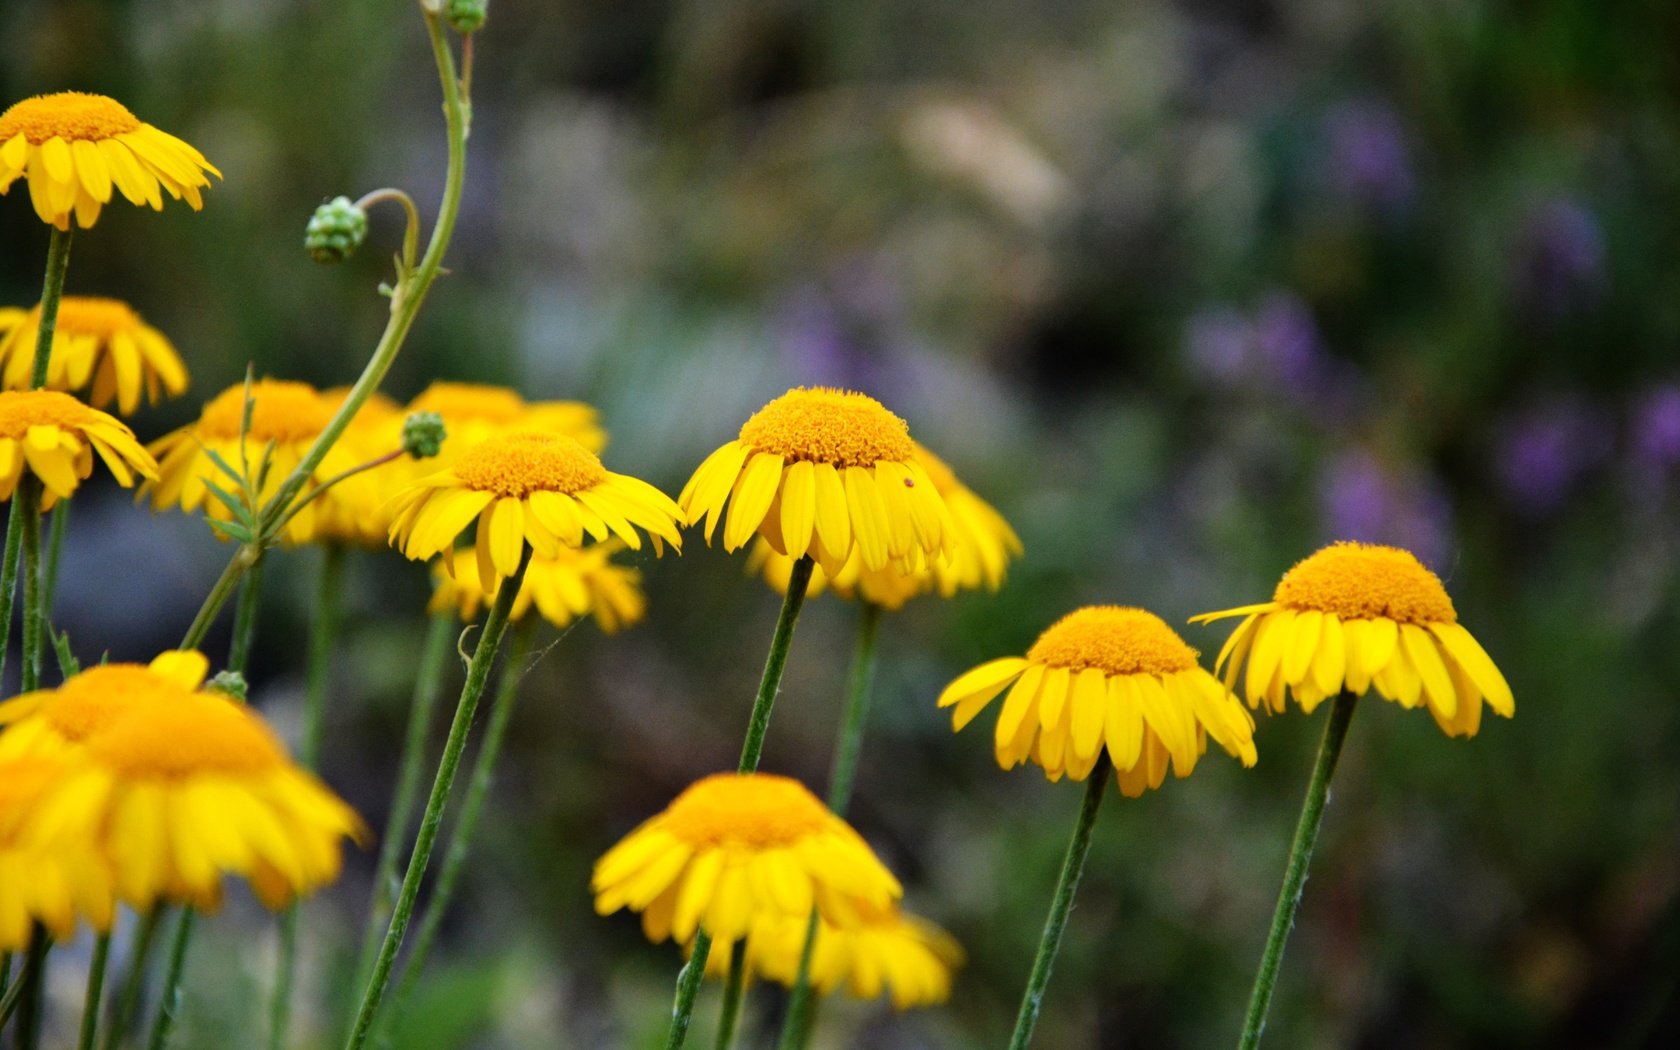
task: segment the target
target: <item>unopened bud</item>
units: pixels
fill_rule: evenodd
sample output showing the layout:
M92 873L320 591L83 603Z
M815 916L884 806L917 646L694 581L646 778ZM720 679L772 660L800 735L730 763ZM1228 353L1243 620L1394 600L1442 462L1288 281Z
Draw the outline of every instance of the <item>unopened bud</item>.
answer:
M310 219L306 229L305 247L317 263L330 264L344 261L364 242L368 231L367 213L347 197L340 196L318 207Z
M457 31L465 35L473 33L480 29L486 20L488 0L444 0L446 22Z
M243 703L248 701L248 688L246 680L242 674L236 671L224 670L212 677L206 685L209 690L222 693Z
M403 426L402 443L404 452L415 459L431 458L438 455L447 435L446 427L441 416L435 412L416 412L407 417Z

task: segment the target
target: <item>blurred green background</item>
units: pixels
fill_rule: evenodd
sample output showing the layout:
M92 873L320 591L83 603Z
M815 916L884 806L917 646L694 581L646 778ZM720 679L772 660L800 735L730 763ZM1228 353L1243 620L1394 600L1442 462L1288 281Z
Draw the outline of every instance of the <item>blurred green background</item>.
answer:
M956 672L1025 647L1056 616L1086 602L1140 603L1170 619L1264 598L1289 564L1336 537L1402 543L1431 564L1516 689L1519 716L1451 742L1423 715L1372 701L1356 719L1267 1034L1275 1047L1642 1047L1680 1039L1680 476L1680 8L1654 0L1270 0L849 0L494 1L478 47L468 193L449 265L386 389L405 399L434 377L509 383L531 398L585 398L603 409L610 465L673 491L762 402L796 383L845 384L877 395L1017 525L1028 550L1001 594L916 602L889 623L854 822L907 882L909 906L951 928L971 954L949 1007L895 1016L883 1003L825 1009L823 1047L982 1047L1005 1041L1080 792L991 762L989 716L958 738L932 700ZM69 290L126 297L179 345L194 374L194 392L137 420L142 437L159 436L245 370L338 385L356 376L378 332L396 215L377 213L371 246L346 267L316 267L301 250L303 222L322 199L397 184L434 210L445 156L437 83L413 0L7 0L0 12L0 98L73 88L105 92L199 147L226 173L201 214L113 207L74 247ZM733 558L695 541L683 558L645 562L648 622L610 640L587 623L558 641L531 675L470 876L397 1044L405 1048L658 1046L679 958L624 917L594 917L586 885L592 859L700 774L732 766L778 601ZM1213 1047L1233 1042L1323 716L1262 718L1254 771L1213 752L1192 778L1107 807L1038 1032L1041 1047ZM79 498L57 617L85 657L145 658L176 640L227 554L197 521L136 511L114 487ZM332 699L325 776L377 825L383 820L421 628L424 571L385 551L360 555ZM259 1040L275 929L241 890L195 944L179 1046L243 1048ZM827 596L807 606L769 740L765 768L823 784L856 610ZM334 1046L373 858L357 853L343 882L308 905L299 1046ZM303 604L316 553L279 554L256 653L254 701L288 733L299 717ZM20 191L0 201L0 298L34 303L47 236ZM769 990L752 1000L746 1035L762 1046L781 1001ZM70 1029L82 971L66 962L52 983ZM1225 629L1183 629L1211 657ZM692 1040L710 1040L713 991Z

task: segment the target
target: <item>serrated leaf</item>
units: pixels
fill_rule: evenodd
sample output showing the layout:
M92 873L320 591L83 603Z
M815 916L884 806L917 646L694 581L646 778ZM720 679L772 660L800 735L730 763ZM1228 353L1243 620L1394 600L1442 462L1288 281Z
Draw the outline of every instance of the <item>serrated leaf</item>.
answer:
M251 544L253 537L251 531L240 524L212 519L208 522L212 529L241 544Z

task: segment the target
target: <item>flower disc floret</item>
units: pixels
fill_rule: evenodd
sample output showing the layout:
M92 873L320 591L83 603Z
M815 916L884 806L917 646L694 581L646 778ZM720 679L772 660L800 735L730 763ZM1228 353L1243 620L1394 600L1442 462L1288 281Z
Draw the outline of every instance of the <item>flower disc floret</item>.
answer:
M678 499L689 525L703 521L708 544L727 506L723 540L726 551L740 549L756 534L762 536L774 551L792 559L810 556L831 576L839 573L855 546L865 569L878 570L892 564L901 572L918 572L954 551L957 536L948 508L918 460L904 422L864 395L840 391L796 389L770 403L743 426L739 439L724 444L699 466Z
M136 477L155 478L160 467L123 422L56 390L0 391L0 499L10 499L26 468L39 477L44 487L43 508L49 508L59 500L72 496L82 480L91 474L95 452L121 485L132 486Z
M664 811L630 833L597 862L592 882L597 913L605 915L626 908L642 913L644 933L656 943L670 937L686 944L702 926L721 943L747 936L756 920L769 915L804 922L814 906L827 921L846 928L858 925L869 912L887 909L903 890L852 827L833 814L803 786L784 777L756 774L717 774L693 784Z
M467 451L456 464L455 471L464 487L502 497L524 498L535 490L573 495L607 481L608 474L599 458L573 439L558 435L524 432L484 442Z
M0 727L10 727L0 734L0 758L26 754L55 754L82 746L137 705L154 704L169 705L201 686L209 662L197 651L167 651L147 665L120 663L100 665L81 671L55 689L37 690L0 703Z
M1106 747L1123 793L1133 797L1162 784L1169 764L1179 778L1191 774L1210 737L1249 767L1256 763L1252 718L1227 688L1196 663L1196 654L1162 620L1147 611L1128 607L1104 606L1079 609L1045 631L1025 657L1006 657L978 666L949 683L937 702L940 707L953 707L953 728L960 731L1007 688L994 733L995 755L1005 770L1032 759L1050 779L1087 779Z
M1281 713L1290 695L1307 712L1344 690L1358 695L1371 689L1409 709L1425 705L1448 736L1471 736L1479 731L1483 701L1502 717L1514 715L1514 699L1506 679L1476 639L1457 620L1456 610L1438 579L1410 553L1396 548L1342 542L1321 550L1290 569L1276 588L1273 601L1197 616L1194 623L1241 615L1243 621L1223 645L1215 665L1232 688L1246 665L1244 685L1249 705Z
M115 401L121 414L130 415L138 408L142 395L154 405L163 395L176 396L186 391L189 375L178 353L163 334L146 323L128 303L110 298L66 296L60 302L46 381L47 388L64 391L87 390L90 404L101 409ZM30 309L0 308L0 370L5 389L29 390L38 335L40 306Z
M104 96L73 91L24 99L0 114L0 193L6 193L17 179L25 178L36 213L44 221L67 231L72 213L80 227L91 227L116 191L135 205L146 204L161 211L163 195L185 200L195 210L202 208L201 190L211 185L208 176L221 174L190 144L141 121L121 103Z

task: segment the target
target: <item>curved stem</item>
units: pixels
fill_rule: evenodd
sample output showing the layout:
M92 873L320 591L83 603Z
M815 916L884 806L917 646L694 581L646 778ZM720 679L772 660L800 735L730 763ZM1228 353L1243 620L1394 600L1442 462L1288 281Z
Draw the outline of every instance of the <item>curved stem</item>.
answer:
M353 203L357 209L365 210L377 203L391 201L401 204L405 211L406 219L402 258L404 265L410 267L414 265L417 252L421 221L416 204L406 192L398 188L386 187L365 194Z
M740 773L751 773L757 770L774 702L778 693L793 634L813 570L813 562L809 556L803 556L794 563L752 710L738 768Z
M426 743L433 713L442 690L443 671L451 642L455 637L453 614L446 612L433 614L424 644L411 703L393 799L384 832L374 880L374 890L362 951L356 972L357 984L364 984L371 972L383 931L390 919L397 880L396 873L423 771Z
M406 961L380 1028L387 1029L395 1022L422 972L468 858L473 835L492 786L494 771L517 701L519 684L527 669L522 666L530 652L533 632L538 620L535 616L514 628L491 713L469 779L469 785L454 826L438 879L424 912L411 954Z
M470 665L392 917L361 1001L356 1020L345 1045L346 1050L358 1050L368 1038L413 911L421 883L427 869L471 725L504 634L512 604L522 584L532 553L527 545L517 570L498 589Z
M865 601L860 604L860 617L842 717L831 768L828 801L829 809L844 817L852 794L871 697L877 658L877 642L883 609L874 603ZM814 997L808 976L819 926L818 915L814 909L809 919L796 976L778 1044L779 1050L794 1050L807 1044L812 1025Z
M61 229L54 228L51 233L40 308L36 346L33 359L30 389L40 389L46 384L58 313L68 266L73 235L71 228Z
M715 1050L732 1050L747 983L745 954L747 945L747 938L743 937L735 942L731 954L724 996L715 1045Z
M108 963L111 935L107 932L98 935L89 969L82 1016L77 1046L79 1050L94 1050L103 988Z
M1286 941L1301 901L1304 884L1328 799L1329 787L1357 701L1357 695L1344 691L1333 702L1293 838L1282 886L1251 994L1239 1043L1244 1050L1259 1046Z
M393 290L391 316L369 361L342 404L291 473L286 478L259 514L259 535L269 535L356 414L382 382L403 345L424 300L442 270L442 262L458 217L464 185L470 102L463 93L455 71L455 63L437 14L421 9L442 86L447 127L448 157L444 194L428 246L417 267ZM202 606L187 637L196 644L233 589L218 584ZM248 567L237 554L223 573L237 579Z
M181 985L187 951L194 925L195 911L190 905L182 910L171 949L164 980L163 993L148 1044L149 1050L166 1050L182 998Z
M103 1044L104 1050L116 1050L120 1045L137 1010L143 989L145 972L153 943L162 918L162 909L155 907L142 918L125 981L107 1029Z
M1043 997L1090 846L1092 830L1099 805L1112 773L1112 766L1105 753L1088 775L1086 792L1064 862L1009 1045L1010 1050L1022 1050L1029 1045L1041 1007Z
M325 495L338 484L357 475L384 465L402 457L407 453L399 448L347 469L318 483L293 504L278 521L270 527L263 538L265 545L281 534L293 518L312 502Z
M309 629L304 714L299 746L299 761L306 769L315 770L317 766L333 644L337 634L340 592L346 549L338 544L329 543L323 547ZM294 901L280 919L279 946L274 985L270 1006L269 1050L278 1050L286 1044L296 965L300 904Z

